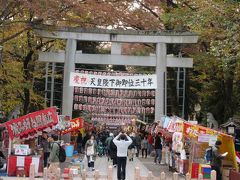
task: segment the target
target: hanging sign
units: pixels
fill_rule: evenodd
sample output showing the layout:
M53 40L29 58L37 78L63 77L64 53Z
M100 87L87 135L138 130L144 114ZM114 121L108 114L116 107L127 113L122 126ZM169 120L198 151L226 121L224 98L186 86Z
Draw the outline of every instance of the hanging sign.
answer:
M46 128L55 124L57 124L58 120L58 116L55 107L51 107L43 110L37 111L7 122L5 123L8 130L9 136L12 139L16 137L20 137L24 135L27 135L36 131L38 131Z
M208 144L210 137L210 135L206 134L200 134L198 137L198 142L207 142Z
M75 119L70 120L70 128L67 129L62 132L62 134L66 134L67 133L80 129L83 127L83 123L84 123L83 119L79 118L75 118Z
M70 86L86 87L97 88L104 88L125 89L156 89L157 87L157 79L156 75L145 75L125 76L107 76L91 74L86 74L71 72L70 75Z
M218 136L216 135L211 135L209 139L209 146L214 146L217 140Z

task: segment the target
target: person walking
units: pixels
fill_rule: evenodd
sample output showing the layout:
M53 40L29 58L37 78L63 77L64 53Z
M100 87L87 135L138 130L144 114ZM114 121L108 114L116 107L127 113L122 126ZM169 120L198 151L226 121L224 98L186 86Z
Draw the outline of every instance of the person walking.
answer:
M162 145L161 140L159 132L155 137L154 145L155 151L155 158L154 160L155 164L159 163L159 164L161 163L162 155Z
M110 144L113 139L114 134L113 133L109 133L109 138L108 136L105 142L106 150L106 154L108 158L108 162L109 161L109 157L111 157L110 154Z
M117 146L114 144L113 139L112 139L110 143L109 148L110 158L112 159L113 167L116 167L117 165Z
M97 150L97 143L94 136L92 135L90 139L88 140L87 141L85 146L85 150L88 162L88 166L89 170L95 171L93 170L95 170L94 165L95 160L96 162Z
M44 163L44 167L47 167L48 165L48 160L50 153L50 144L48 140L48 133L45 131L43 131L42 134L39 145L40 145L40 146L43 150L44 155L43 153Z
M143 157L147 158L147 151L148 145L147 136L145 136L143 140L141 142L142 155L142 159ZM145 153L145 157L144 155Z
M135 147L137 152L136 153L136 157L139 157L139 153L141 148L141 137L139 133L137 132L135 136Z
M224 156L221 154L220 154L219 150L222 143L221 141L216 141L215 145L216 146L212 147L212 159L210 164L211 164L212 171L213 170L215 170L217 175L217 180L221 180L222 177L220 168L222 164L222 158L223 160L225 156Z
M50 165L48 169L48 171L50 174L50 179L53 180L60 180L60 178L58 172L58 168L60 168L59 153L60 146L58 140L58 136L56 134L52 134L50 138L49 137L50 147L50 152L49 161Z
M132 138L132 143L129 145L128 150L128 155L129 161L133 161L133 159L135 152L135 137L133 136L136 136L132 133L130 136L131 140Z
M79 130L77 138L77 143L76 141L77 145L77 150L79 154L83 152L82 151L83 140L81 132Z
M114 138L113 141L114 143L117 147L117 179L120 180L125 180L126 174L126 166L127 154L128 148L132 143L132 139L125 133L119 133L119 135Z
M153 149L153 142L154 140L152 135L150 134L148 134L148 139L147 137L148 143L148 154L150 155Z

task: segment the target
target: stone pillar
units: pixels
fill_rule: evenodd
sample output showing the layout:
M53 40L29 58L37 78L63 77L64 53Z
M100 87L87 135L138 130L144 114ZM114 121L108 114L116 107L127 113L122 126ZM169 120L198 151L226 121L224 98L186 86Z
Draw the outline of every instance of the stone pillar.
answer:
M70 117L70 119L72 118L72 114L73 100L74 87L73 87L69 85L70 79L70 72L74 72L75 70L75 63L76 45L76 40L72 39L68 39L67 41L65 53L64 73L63 90L62 109L62 114ZM65 135L64 137L63 135L63 140L66 142L70 142L70 137L69 135Z
M162 116L166 115L166 88L166 77L167 67L166 69L167 53L166 44L164 43L157 43L156 46L156 68L157 82L157 86L155 98L155 121L160 120Z

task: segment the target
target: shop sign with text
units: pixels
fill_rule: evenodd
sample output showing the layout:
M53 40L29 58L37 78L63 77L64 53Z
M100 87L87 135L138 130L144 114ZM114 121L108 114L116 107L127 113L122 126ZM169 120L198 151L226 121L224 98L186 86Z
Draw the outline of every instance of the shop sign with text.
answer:
M70 121L70 128L67 129L62 132L64 134L75 131L75 130L79 130L79 129L83 128L84 121L82 121L84 120L80 118L76 118L71 120Z
M57 124L58 120L58 116L55 107L51 107L46 109L34 112L18 118L16 119L11 120L8 122L6 122L6 126L8 130L9 136L12 139L16 137L20 137L24 135L27 135L33 132L38 131L53 125Z

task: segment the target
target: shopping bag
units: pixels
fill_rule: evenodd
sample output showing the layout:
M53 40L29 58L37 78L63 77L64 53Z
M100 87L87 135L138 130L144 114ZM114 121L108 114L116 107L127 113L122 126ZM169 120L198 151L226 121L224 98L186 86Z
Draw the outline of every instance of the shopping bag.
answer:
M94 155L94 147L92 146L88 146L87 149L87 153L86 151L87 156L91 156Z

